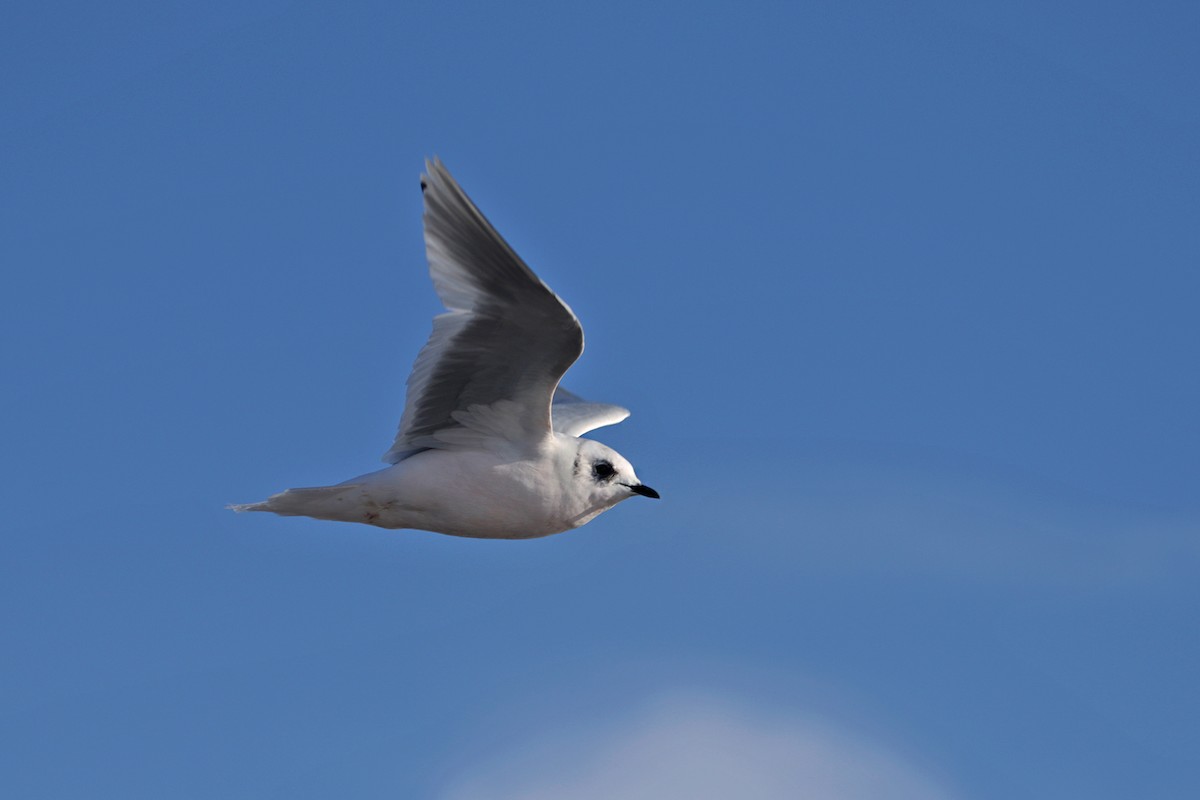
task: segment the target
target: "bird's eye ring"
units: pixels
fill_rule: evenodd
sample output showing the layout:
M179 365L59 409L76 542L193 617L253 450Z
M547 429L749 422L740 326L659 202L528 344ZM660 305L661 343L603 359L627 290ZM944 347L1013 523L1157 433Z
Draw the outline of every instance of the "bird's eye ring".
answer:
M604 479L610 478L615 474L615 470L612 465L612 464L606 461L600 461L595 463L593 470L597 478Z

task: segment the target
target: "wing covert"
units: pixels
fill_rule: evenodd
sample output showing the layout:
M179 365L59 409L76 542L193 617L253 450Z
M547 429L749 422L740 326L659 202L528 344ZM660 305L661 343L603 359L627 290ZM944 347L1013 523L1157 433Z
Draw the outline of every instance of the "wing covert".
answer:
M508 436L536 442L551 432L550 404L558 381L583 350L583 330L570 308L534 274L491 225L437 158L426 162L426 173L422 178L426 251L434 287L448 311L435 317L432 334L418 356L407 383L406 404L395 441L383 459L393 464L421 449L442 446L435 434L461 425L454 415L468 413L473 406L489 406L506 399L509 413L504 426Z

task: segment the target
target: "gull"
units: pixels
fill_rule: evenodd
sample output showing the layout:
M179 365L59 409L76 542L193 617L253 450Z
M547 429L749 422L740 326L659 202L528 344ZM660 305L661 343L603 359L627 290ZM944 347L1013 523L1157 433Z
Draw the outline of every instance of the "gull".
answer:
M254 511L367 524L389 529L413 528L462 537L512 539L541 537L577 528L622 501L635 496L659 498L659 493L639 481L630 462L603 443L578 437L594 429L622 422L630 413L620 406L588 402L558 386L562 376L583 352L583 330L575 314L512 250L435 156L422 176L424 237L432 282L447 311L434 318L431 336L419 354L407 382L406 403L395 440L382 459L391 466L331 486L287 489L262 502L228 506L238 512Z

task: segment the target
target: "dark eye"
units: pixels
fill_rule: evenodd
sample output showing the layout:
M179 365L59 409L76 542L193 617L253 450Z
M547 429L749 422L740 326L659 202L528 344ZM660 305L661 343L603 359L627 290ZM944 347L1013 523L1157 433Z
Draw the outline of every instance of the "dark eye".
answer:
M612 477L616 473L611 463L604 461L600 461L595 463L593 470L596 477L600 479L607 479Z

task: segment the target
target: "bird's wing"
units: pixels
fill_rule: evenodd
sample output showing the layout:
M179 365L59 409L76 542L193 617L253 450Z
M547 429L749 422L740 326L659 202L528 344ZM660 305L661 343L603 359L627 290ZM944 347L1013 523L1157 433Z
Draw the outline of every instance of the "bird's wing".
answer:
M501 237L436 157L427 167L422 180L426 250L435 289L448 311L435 317L432 334L416 360L407 384L406 404L395 441L383 460L393 464L420 450L464 442L464 434L485 435L533 445L551 434L551 399L561 377L583 350L583 332L578 320L566 304L540 280Z
M553 429L557 432L572 436L579 436L591 430L619 423L630 415L630 410L615 405L589 402L559 386L554 395L552 407Z

